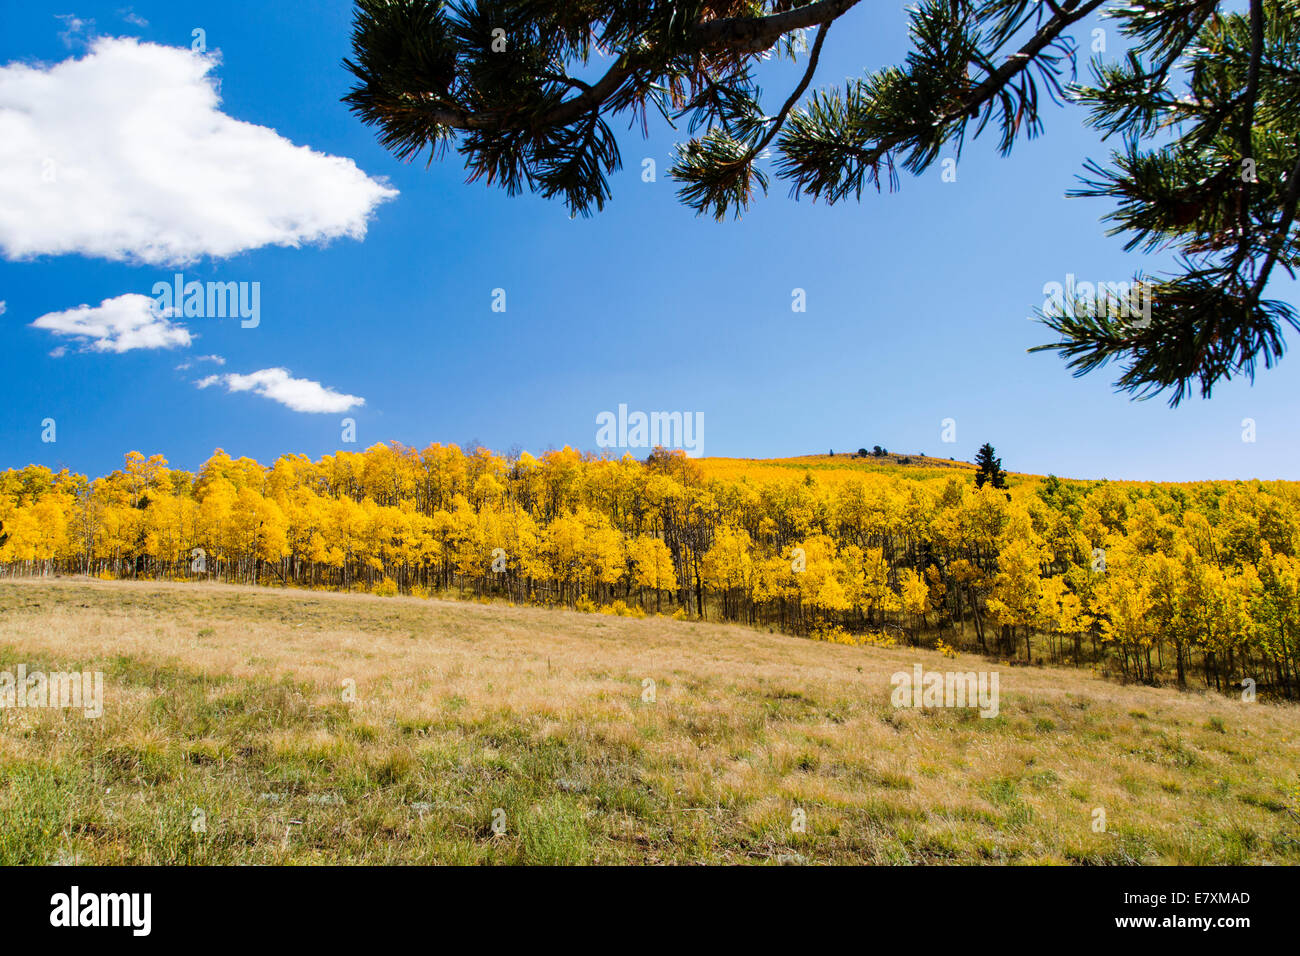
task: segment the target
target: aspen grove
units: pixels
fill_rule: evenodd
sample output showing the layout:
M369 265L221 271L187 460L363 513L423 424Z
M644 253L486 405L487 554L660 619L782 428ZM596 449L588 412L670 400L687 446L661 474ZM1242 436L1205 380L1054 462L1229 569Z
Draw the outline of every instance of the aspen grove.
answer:
M916 467L883 466L842 456L774 461L695 459L657 449L644 461L582 454L571 449L509 456L436 443L420 451L393 443L320 458L284 454L269 467L218 450L196 473L171 469L163 456L129 452L122 469L96 479L34 465L0 474L0 570L11 576L78 574L111 579L198 580L420 596L466 596L618 614L735 621L847 644L913 643L981 651L1009 663L1050 661L1092 666L1128 680L1198 684L1233 693L1246 681L1266 695L1300 697L1300 482L1269 481L1169 484L1009 476L1009 488L975 487L969 466L921 458Z

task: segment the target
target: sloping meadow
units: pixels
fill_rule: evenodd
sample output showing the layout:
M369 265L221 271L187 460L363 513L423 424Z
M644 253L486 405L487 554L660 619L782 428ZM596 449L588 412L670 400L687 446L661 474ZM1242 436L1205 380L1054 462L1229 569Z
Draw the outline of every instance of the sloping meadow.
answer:
M67 581L0 583L0 671L102 671L103 714L93 719L71 708L4 708L0 742L0 863L724 863L1300 863L1300 753L1295 706L1111 683L1078 670L997 666L1001 701L993 718L973 707L897 707L893 681L903 671L987 672L986 659L917 649L841 646L728 625L478 604L215 585Z

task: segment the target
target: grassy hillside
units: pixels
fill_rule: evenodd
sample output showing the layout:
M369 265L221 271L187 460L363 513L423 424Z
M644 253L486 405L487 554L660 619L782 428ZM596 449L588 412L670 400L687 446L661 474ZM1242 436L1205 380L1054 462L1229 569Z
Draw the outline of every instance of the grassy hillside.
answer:
M733 626L476 604L228 586L66 581L0 583L0 670L104 670L105 715L33 710L0 712L0 863L633 862L971 863L1299 863L1297 707L1104 682L1076 669L1001 667L1001 714L984 720L969 710L894 709L889 676L897 670L984 670L986 660L911 649L838 646ZM806 833L792 832L793 811L806 813ZM1106 832L1093 832L1096 808L1106 811ZM342 701L343 682L355 681L356 702ZM642 701L646 679L655 681L655 702ZM195 809L205 815L206 833L194 833Z
M859 457L854 453L841 453L821 455L805 455L787 458L757 459L712 457L695 459L705 477L730 481L742 477L755 482L784 479L812 474L819 480L832 483L857 475L876 473L921 480L961 475L971 481L977 468L970 462L912 454L891 453L880 456ZM1035 477L1015 475L1016 478Z

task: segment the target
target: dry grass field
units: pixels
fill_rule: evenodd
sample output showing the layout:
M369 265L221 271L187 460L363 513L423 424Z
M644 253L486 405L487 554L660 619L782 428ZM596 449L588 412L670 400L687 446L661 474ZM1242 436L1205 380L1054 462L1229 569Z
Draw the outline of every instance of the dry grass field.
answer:
M1300 708L1113 683L1075 670L1017 667L905 648L846 647L731 626L467 603L207 585L142 584L67 579L0 583L0 670L103 670L104 716L88 720L79 710L0 710L0 863L945 863L1252 864L1300 862ZM964 709L894 709L889 675L917 663L929 670L998 670L1001 713L990 720ZM1095 809L1105 811L1105 832L1094 832ZM654 701L642 700L646 679L655 681ZM799 809L807 820L803 833L791 827Z

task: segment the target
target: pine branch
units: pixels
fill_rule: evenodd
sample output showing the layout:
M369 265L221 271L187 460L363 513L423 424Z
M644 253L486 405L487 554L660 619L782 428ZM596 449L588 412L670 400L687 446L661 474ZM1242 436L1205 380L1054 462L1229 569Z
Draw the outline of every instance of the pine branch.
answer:
M1246 86L1243 96L1243 108L1244 116L1239 137L1242 163L1253 158L1253 137L1255 112L1259 86L1260 65L1263 57L1264 31L1263 0L1250 0L1251 50ZM1249 255L1252 233L1250 215L1250 202L1251 182L1241 174L1238 185L1238 244L1232 267L1233 272L1237 274Z
M780 36L793 31L828 24L840 17L859 2L859 0L821 0L785 12L757 17L739 17L714 20L700 24L691 31L691 42L700 50L724 49L754 53L761 52L771 47Z
M1046 24L1001 66L964 99L961 107L951 109L942 115L942 122L950 122L964 113L968 115L982 106L1008 84L1011 79L1028 67L1039 54L1057 39L1064 29L1083 19L1102 5L1107 0L1087 0L1080 5L1080 0L1067 0Z
M1288 175L1288 187L1284 200L1282 214L1279 221L1274 227L1274 234L1269 251L1252 287L1250 295L1252 303L1259 303L1265 286L1284 245L1286 244L1300 204L1300 159L1298 159Z
M785 12L757 17L738 17L705 21L688 30L686 47L697 51L726 50L730 52L760 53L770 48L782 35L812 26L825 26L845 13L861 0L820 0L814 3ZM529 122L533 128L566 125L603 106L636 71L638 62L648 64L661 60L663 56L650 49L635 58L624 52L597 83ZM431 121L450 129L486 129L500 124L502 117L493 113L476 113L459 108L430 104L422 110Z
M729 211L737 216L751 201L755 181L766 191L767 177L753 169L754 162L781 129L794 106L807 89L817 69L823 44L830 27L829 22L821 24L809 56L809 62L799 83L775 116L765 120L768 130L760 137L754 132L755 140L748 148L727 130L712 129L703 137L678 148L678 159L671 172L672 178L684 184L679 193L683 201L698 212L711 211L716 220L723 220Z
M821 25L810 53L809 62L801 81L786 101L772 123L770 129L760 142L751 150L751 158L758 156L781 129L794 106L806 91L816 71L823 43L828 32L830 23L826 22Z

